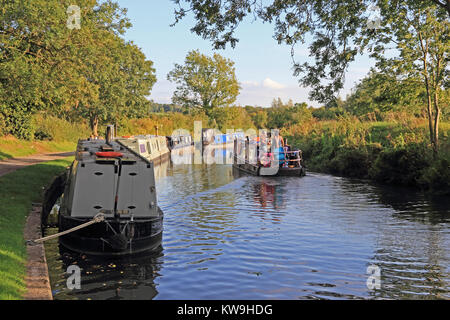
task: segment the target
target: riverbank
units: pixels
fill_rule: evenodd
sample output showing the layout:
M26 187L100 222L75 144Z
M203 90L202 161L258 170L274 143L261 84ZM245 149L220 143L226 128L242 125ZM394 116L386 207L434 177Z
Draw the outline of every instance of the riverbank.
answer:
M44 242L32 245L27 245L26 282L26 292L23 299L30 300L52 300L53 298L50 282L47 262L45 253ZM38 239L42 237L41 218L42 207L41 204L33 204L33 207L27 218L24 233L24 238L27 240L34 239Z
M22 299L26 291L26 273L27 251L24 236L24 228L27 217L32 207L32 202L41 202L43 189L51 182L52 178L64 170L71 162L73 158L69 157L64 159L56 160L30 166L24 168L0 177L0 206L2 210L0 213L0 300Z
M118 119L118 135L145 134L156 134L169 135L176 129L184 128L192 134L194 121L202 121L204 128L214 123L224 133L227 129L272 128L280 128L282 135L288 139L289 143L303 150L307 166L314 171L342 176L369 179L385 184L409 186L442 194L450 194L450 121L443 119L440 124L440 153L435 157L430 147L428 126L426 118L420 118L404 112L389 112L374 117L362 116L358 117L347 114L330 117L319 114L321 109L293 108L286 107L274 108L268 111L234 107L221 109L214 113L214 122L203 113L183 114L178 112L152 113L148 117L139 119ZM71 122L52 116L39 114L34 117L35 131L35 141L24 141L9 137L0 138L0 157L32 153L38 146L67 151L74 150L77 139L89 136L89 128L85 122ZM266 115L265 121L260 119L261 112ZM104 127L99 127L99 132L103 132Z
M326 121L310 122L305 125L290 128L285 133L291 143L302 150L308 168L315 171L348 177L368 179L390 185L398 185L414 187L440 194L450 194L450 123L441 123L440 130L440 152L434 156L429 142L426 124L423 119L405 122L398 121L388 122L362 122L355 118L349 118L338 121Z

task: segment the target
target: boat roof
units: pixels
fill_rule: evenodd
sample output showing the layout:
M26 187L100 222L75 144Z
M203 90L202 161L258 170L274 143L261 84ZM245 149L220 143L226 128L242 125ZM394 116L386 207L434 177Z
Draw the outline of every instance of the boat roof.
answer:
M87 162L102 162L111 161L117 159L114 156L108 157L108 152L112 152L121 154L122 161L136 162L141 162L150 163L150 161L140 155L117 140L113 140L110 144L107 144L105 140L101 139L89 139L85 140L79 140L76 153L76 159L80 161ZM102 157L99 153L104 153Z

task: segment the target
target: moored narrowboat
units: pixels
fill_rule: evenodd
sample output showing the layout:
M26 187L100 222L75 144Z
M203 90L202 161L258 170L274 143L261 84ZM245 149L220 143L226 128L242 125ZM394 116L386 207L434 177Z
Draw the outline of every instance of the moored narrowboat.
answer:
M58 224L60 232L73 229L102 215L101 221L84 228L69 233L60 237L60 242L64 247L77 252L96 255L124 255L151 251L160 247L162 239L163 221L163 213L157 204L154 171L154 162L122 143L107 136L107 140L80 140L77 147L76 157L66 176L64 194L59 212Z
M168 145L171 153L171 160L173 164L192 164L192 156L194 152L194 143L191 135L181 132L168 137L167 136L168 141Z
M193 140L191 135L187 135L177 134L179 135L175 135L169 136L167 138L168 142L168 146L171 151L176 150L174 149L188 148L194 145Z
M167 138L165 136L145 135L137 135L139 136L125 137L115 139L115 141L124 147L152 162L156 165L162 162L169 160L170 156L170 150L168 144Z
M202 143L204 148L208 146L213 147L223 147L227 145L230 145L232 149L233 141L236 139L244 139L244 132L238 131L232 133L222 134L219 130L215 129L207 128L202 128Z

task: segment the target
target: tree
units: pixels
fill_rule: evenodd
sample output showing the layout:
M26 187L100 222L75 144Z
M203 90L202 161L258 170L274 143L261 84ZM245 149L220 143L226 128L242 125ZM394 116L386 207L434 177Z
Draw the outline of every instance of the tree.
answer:
M343 86L346 70L350 62L354 61L357 54L363 52L367 44L367 37L361 38L364 33L376 34L376 28L371 28L372 22L370 15L374 8L382 7L387 1L383 0L274 0L265 2L252 0L242 0L238 1L230 0L223 1L205 0L173 0L179 7L175 11L175 25L189 13L194 15L196 22L191 31L202 37L211 41L215 49L224 48L229 44L234 48L239 40L234 35L239 25L247 16L274 24L274 37L279 44L285 44L292 47L292 57L294 61L294 75L299 76L300 85L311 87L310 98L325 104L333 103L334 96ZM308 36L313 40L309 46L310 56L316 60L312 63L305 62L301 63L294 60L295 45L306 43ZM437 6L439 12L450 14L450 2L437 0L422 0L415 2L428 6ZM403 0L393 0L388 2L395 6ZM387 12L381 11L380 19Z
M367 49L380 53L381 49L399 42L397 49L400 53L397 62L405 58L408 63L402 64L398 71L419 70L416 62L422 62L421 74L426 88L428 100L427 114L429 119L430 137L433 147L437 151L439 118L441 112L439 108L439 93L448 80L448 70L445 69L448 62L449 43L448 18L450 14L450 1L438 0L274 0L265 2L252 0L233 1L193 0L172 0L180 6L175 12L175 24L191 12L195 15L196 25L190 30L206 39L212 41L215 48L224 48L229 43L233 48L239 40L233 35L239 25L248 14L275 25L274 36L278 43L291 46L293 60L295 45L306 42L307 35L313 39L309 47L310 55L315 61L311 63L294 61L294 76L300 76L299 82L303 85L311 87L310 98L332 107L336 100L335 95L343 86L348 65L353 61L358 53L363 53ZM379 9L379 17L373 21L369 13L375 8ZM380 61L383 55L377 55Z
M444 94L445 87L449 72L448 68L450 59L450 22L446 13L441 7L424 1L403 0L391 3L387 2L380 3L380 7L385 17L376 36L374 43L372 56L377 59L377 67L385 74L393 74L398 80L407 82L412 80L421 79L423 87L426 93L426 107L431 143L436 153L439 145L439 122L442 111L440 102ZM398 55L391 58L386 58L386 53L389 49L393 42ZM448 107L448 100L445 105Z
M252 116L252 120L256 127L256 128L261 129L266 128L267 121L268 119L267 112L263 110L259 110L254 114Z
M212 58L202 54L197 49L188 53L186 57L184 65L175 64L174 69L169 73L167 77L169 81L177 83L178 85L172 99L174 104L179 104L188 108L199 108L204 110L209 117L213 108L227 106L233 103L236 99L239 93L240 87L235 74L234 63L218 54L214 54Z
M344 104L345 109L352 114L358 116L369 114L382 113L390 111L406 111L419 116L423 114L423 106L426 100L425 93L425 89L419 78L409 77L403 80L399 80L395 75L382 73L372 70L370 74L361 80L356 86L352 92L347 98Z
M342 88L345 78L345 72L349 63L353 61L358 51L358 47L352 40L356 38L361 28L367 23L367 19L364 15L372 1L365 0L274 0L265 2L252 0L243 0L239 1L229 0L225 1L203 0L173 0L179 7L175 12L175 24L181 20L191 11L197 21L191 31L211 41L215 49L224 48L229 44L234 47L239 40L233 35L237 28L247 15L275 25L274 38L280 44L291 46L294 63L294 76L301 76L299 81L301 85L311 87L310 98L325 104L334 100L334 94ZM313 40L310 46L310 56L314 58L314 63L300 63L294 60L294 49L297 44L302 44L306 41L308 34Z
M150 102L146 97L150 95L150 91L156 80L152 62L146 59L145 55L134 44L126 42L120 38L112 37L109 43L95 54L96 59L94 64L87 65L84 72L84 76L88 79L89 83L96 86L98 95L93 99L79 103L75 109L75 113L83 118L89 119L93 135L98 136L98 123L107 122L117 123L121 119L129 117L134 118L143 116L148 114L150 106Z
M450 17L450 1L448 0L430 0L432 1L436 4L442 8L444 8L447 12L449 15Z
M272 100L271 107L272 108L292 107L294 106L294 104L292 100L293 99L289 99L287 103L285 105L283 102L281 98L279 97L277 98Z
M265 108L254 106L247 105L246 104L245 109L246 110L248 115L250 116L252 121L257 129L261 129L266 128L266 125L268 117Z
M8 1L4 0L1 2L0 17L0 111L6 120L7 132L26 139L32 138L31 115L38 110L44 108L46 100L53 101L63 94L55 89L55 82L50 79L49 74L61 64L61 56L67 53L66 47L61 51L59 56L55 56L57 52L56 48L63 47L63 43L69 31L59 17L66 17L65 8L61 7L51 9L50 3L46 1ZM50 11L53 14L45 14ZM46 33L47 29L52 30Z
M271 108L267 109L267 119L266 124L271 128L286 128L295 124L299 124L303 122L311 120L312 114L308 107L306 103L295 103L290 99L285 105L280 98L273 99Z
M211 112L211 118L213 118L217 125L218 129L225 133L226 133L226 130L237 129L241 129L246 130L255 127L251 117L247 112L245 108L237 106L229 106L231 107L218 108L214 108Z
M125 15L126 11L111 1L80 0L76 2L80 9L81 21L80 29L69 29L67 24L69 16L67 10L73 1L40 0L24 1L2 0L0 12L0 112L5 119L10 132L21 138L32 138L32 131L26 128L34 112L41 110L71 119L76 116L82 116L89 119L94 134L100 121L107 121L127 112L134 113L138 110L147 107L145 96L148 95L155 79L151 61L147 60L137 47L120 37L131 25Z

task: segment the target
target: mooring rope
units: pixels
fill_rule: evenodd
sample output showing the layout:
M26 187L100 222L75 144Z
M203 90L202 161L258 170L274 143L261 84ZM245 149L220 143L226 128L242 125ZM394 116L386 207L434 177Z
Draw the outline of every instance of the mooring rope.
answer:
M79 225L75 227L49 236L34 240L28 240L27 243L29 245L33 245L62 236L73 232L87 227L93 224L99 223L105 221L105 217L103 213L98 213L98 214L94 216L92 220L85 223Z

